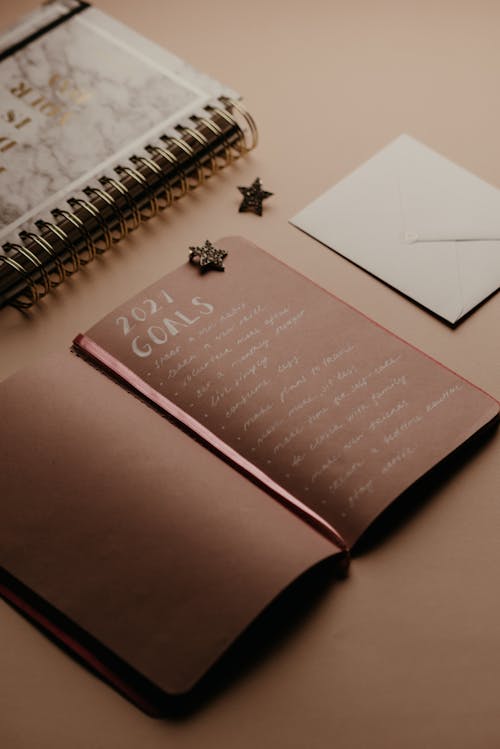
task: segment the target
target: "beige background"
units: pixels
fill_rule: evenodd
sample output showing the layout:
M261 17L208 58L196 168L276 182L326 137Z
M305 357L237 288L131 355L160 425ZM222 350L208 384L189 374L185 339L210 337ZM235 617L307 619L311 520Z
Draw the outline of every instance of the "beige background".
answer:
M289 225L287 218L402 131L407 132L500 187L500 101L498 95L500 4L493 0L442 2L309 0L180 2L103 0L97 5L242 92L259 125L262 143L249 157L137 233L112 256L96 263L28 319L12 309L0 313L0 377L50 351L60 350L122 300L186 259L188 245L227 234L242 234L272 252L500 399L499 296L490 300L454 330ZM2 602L0 606L0 745L8 749L133 749L221 747L357 748L494 748L500 743L500 602L498 592L500 561L500 479L499 438L497 434L452 474L417 494L429 498L388 536L354 560L348 581L329 585L301 621L201 705L197 711L182 720L152 721L71 660ZM263 218L237 212L239 184L247 185L258 175L275 196L266 202ZM36 5L29 0L3 1L0 8L2 26Z

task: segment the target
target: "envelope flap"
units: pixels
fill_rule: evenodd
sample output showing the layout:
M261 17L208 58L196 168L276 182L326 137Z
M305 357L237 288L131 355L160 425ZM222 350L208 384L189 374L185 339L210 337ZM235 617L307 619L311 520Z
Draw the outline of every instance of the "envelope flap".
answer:
M476 176L405 134L397 139L399 181L405 242L452 240L489 240L500 239L500 190L488 184Z
M419 303L454 324L465 314L496 290L500 280L500 191L459 167L407 135L401 135L299 212L292 220L293 224Z

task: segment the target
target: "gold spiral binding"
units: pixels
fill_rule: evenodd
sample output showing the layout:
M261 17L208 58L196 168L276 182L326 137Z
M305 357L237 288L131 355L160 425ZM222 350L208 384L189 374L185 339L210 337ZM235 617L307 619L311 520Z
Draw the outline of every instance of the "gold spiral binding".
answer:
M200 117L194 114L191 118L195 124L201 123L217 137L219 138L224 135L222 130L214 121L204 117ZM223 138L224 160L221 165L217 165L217 170L230 165L233 161L233 155L230 147L226 140ZM217 159L217 154L214 153L214 159Z
M37 245L42 251L54 264L57 270L58 276L55 280L50 279L50 288L52 289L63 283L66 277L66 273L62 262L49 243L41 236L39 236L31 232L23 231L18 234L21 240L29 239ZM17 246L18 251L22 253L21 248Z
M249 128L249 133L250 141L247 143L245 139L245 131L242 127L240 129L243 134L245 152L248 152L253 149L258 145L258 130L254 119L245 107L238 101L225 97L221 97L221 99L225 104L229 110L233 109L237 111Z
M170 135L163 135L159 138L168 145L173 144L189 158L193 158L197 176L190 179L194 180L190 183L188 181L188 189L193 190L204 182L204 172L201 163L196 159L194 159L195 151L188 143L181 139Z
M45 230L53 234L62 242L64 246L69 252L72 263L72 267L68 269L67 265L63 262L66 277L68 277L79 271L81 267L81 258L76 247L66 232L59 226L56 223L39 220L34 223L41 231ZM44 237L38 237L41 239Z
M53 216L57 218L60 217L64 218L76 228L84 240L87 253L87 257L83 257L82 252L79 250L80 266L84 266L96 258L97 249L88 231L79 217L75 213L71 213L65 210L59 209L55 209L51 211Z
M95 187L84 187L83 192L90 198L95 195L99 197L104 202L111 207L116 217L119 231L114 237L111 233L111 239L112 243L116 243L127 236L128 232L128 229L126 221L122 211L114 199L105 191Z
M26 300L23 299L25 291L15 297L10 303L13 306L19 309L27 309L38 303L40 296L37 286L29 272L24 269L22 265L13 258L3 255L0 259L3 263L15 271L22 279L31 293L31 298ZM11 246L8 242L7 247Z
M39 258L29 249L23 245L15 244L10 245L11 250L16 250L34 266L36 272L39 272L40 276L39 283L42 287L42 289L38 291L38 300L42 299L50 290L51 286L49 277L45 267Z
M180 162L168 149L157 145L149 145L144 149L152 155L158 154L170 164L176 166L176 178L180 183L178 187L180 191L177 195L173 195L174 200L177 200L187 193L189 188L187 178L184 170L180 168Z
M51 211L54 221L39 219L34 223L39 233L23 231L18 234L22 244L9 242L2 245L8 254L0 256L0 263L21 278L19 282L12 282L12 274L0 275L0 295L5 302L20 309L26 309L37 303L56 287L152 217L198 186L215 173L249 151L257 145L258 133L254 119L240 102L221 95L218 101L204 107L204 114L196 113L190 116L188 125L178 124L173 132L160 135L157 142L144 145L145 155L140 154L129 157L129 165L114 167L118 179L103 174L97 181L100 186L87 186L82 191L86 198L71 197L67 200L70 210L55 208Z
M202 148L206 148L209 144L209 139L199 131L190 127L179 125L176 129L181 133L184 139L186 134L190 135L193 140L200 144ZM208 155L210 162L210 167L207 174L204 174L204 179L218 171L218 165L213 151L210 151Z
M96 207L88 201L73 197L67 201L71 208L79 207L88 213L91 217L95 218L101 229L102 237L104 241L104 247L99 247L96 241L93 240L87 229L87 233L95 249L95 253L101 254L108 250L112 245L113 242L110 230L106 225Z
M163 210L171 205L173 201L173 197L172 190L166 181L162 180L159 194L156 197L158 210ZM155 162L148 158L143 156L131 156L130 161L134 164L141 164L155 175L163 175L163 171ZM163 198L163 202L161 202L160 198Z
M210 112L216 114L224 120L225 120L228 125L233 128L238 128L238 124L236 120L229 111L216 107L207 106ZM237 141L234 145L235 153L236 158L246 153L245 141L243 132L240 130Z
M139 210L137 206L131 198L129 191L121 182L107 176L101 176L98 181L104 186L111 185L122 197L123 195L130 213L130 218L132 221L132 225L127 227L127 233L133 231L139 227L141 223L141 218Z
M245 154L257 146L258 142L258 130L255 121L249 112L238 102L227 97L220 97L220 101L224 104L224 109L207 105L206 110L212 113L215 113L230 125L237 128L240 136L236 145L237 157ZM231 110L236 110L241 118L246 127L241 127ZM247 142L246 128L248 128L248 140Z
M149 213L145 213L144 210L140 211L140 219L143 221L147 221L158 213L160 209L156 195L152 191L148 182L142 173L132 167L122 166L118 166L113 170L118 174L125 174L131 178L142 187L143 187L148 191L149 197L149 208L148 206Z

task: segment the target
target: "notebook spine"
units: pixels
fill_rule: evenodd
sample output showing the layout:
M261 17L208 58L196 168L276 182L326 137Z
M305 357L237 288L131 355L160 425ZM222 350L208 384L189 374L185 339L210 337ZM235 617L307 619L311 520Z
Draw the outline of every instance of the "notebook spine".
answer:
M115 177L105 175L76 195L67 199L68 209L57 208L52 210L53 221L39 220L35 222L36 232L21 231L18 243L8 242L3 245L6 254L0 257L0 307L11 305L20 309L31 307L97 257L111 248L139 226L203 183L206 179L256 146L258 137L257 128L252 117L238 101L222 96L216 105L207 105L202 113L190 116L189 125L177 125L175 135L161 135L156 142L145 146L143 155L130 156L128 165L114 167Z

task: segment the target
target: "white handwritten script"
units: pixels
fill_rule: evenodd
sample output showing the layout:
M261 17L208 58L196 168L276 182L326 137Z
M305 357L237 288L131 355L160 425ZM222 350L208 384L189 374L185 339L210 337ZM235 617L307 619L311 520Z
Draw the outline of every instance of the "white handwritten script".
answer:
M237 288L234 277L230 293L211 298L211 294L177 295L160 287L143 300L139 297L113 320L131 353L127 361L149 385L160 391L283 487L334 523L360 515L372 504L381 509L423 470L418 463L421 448L443 421L455 412L465 384L457 377L303 279L304 293L287 291L286 284L275 294L271 279L261 287L248 290L243 276Z

